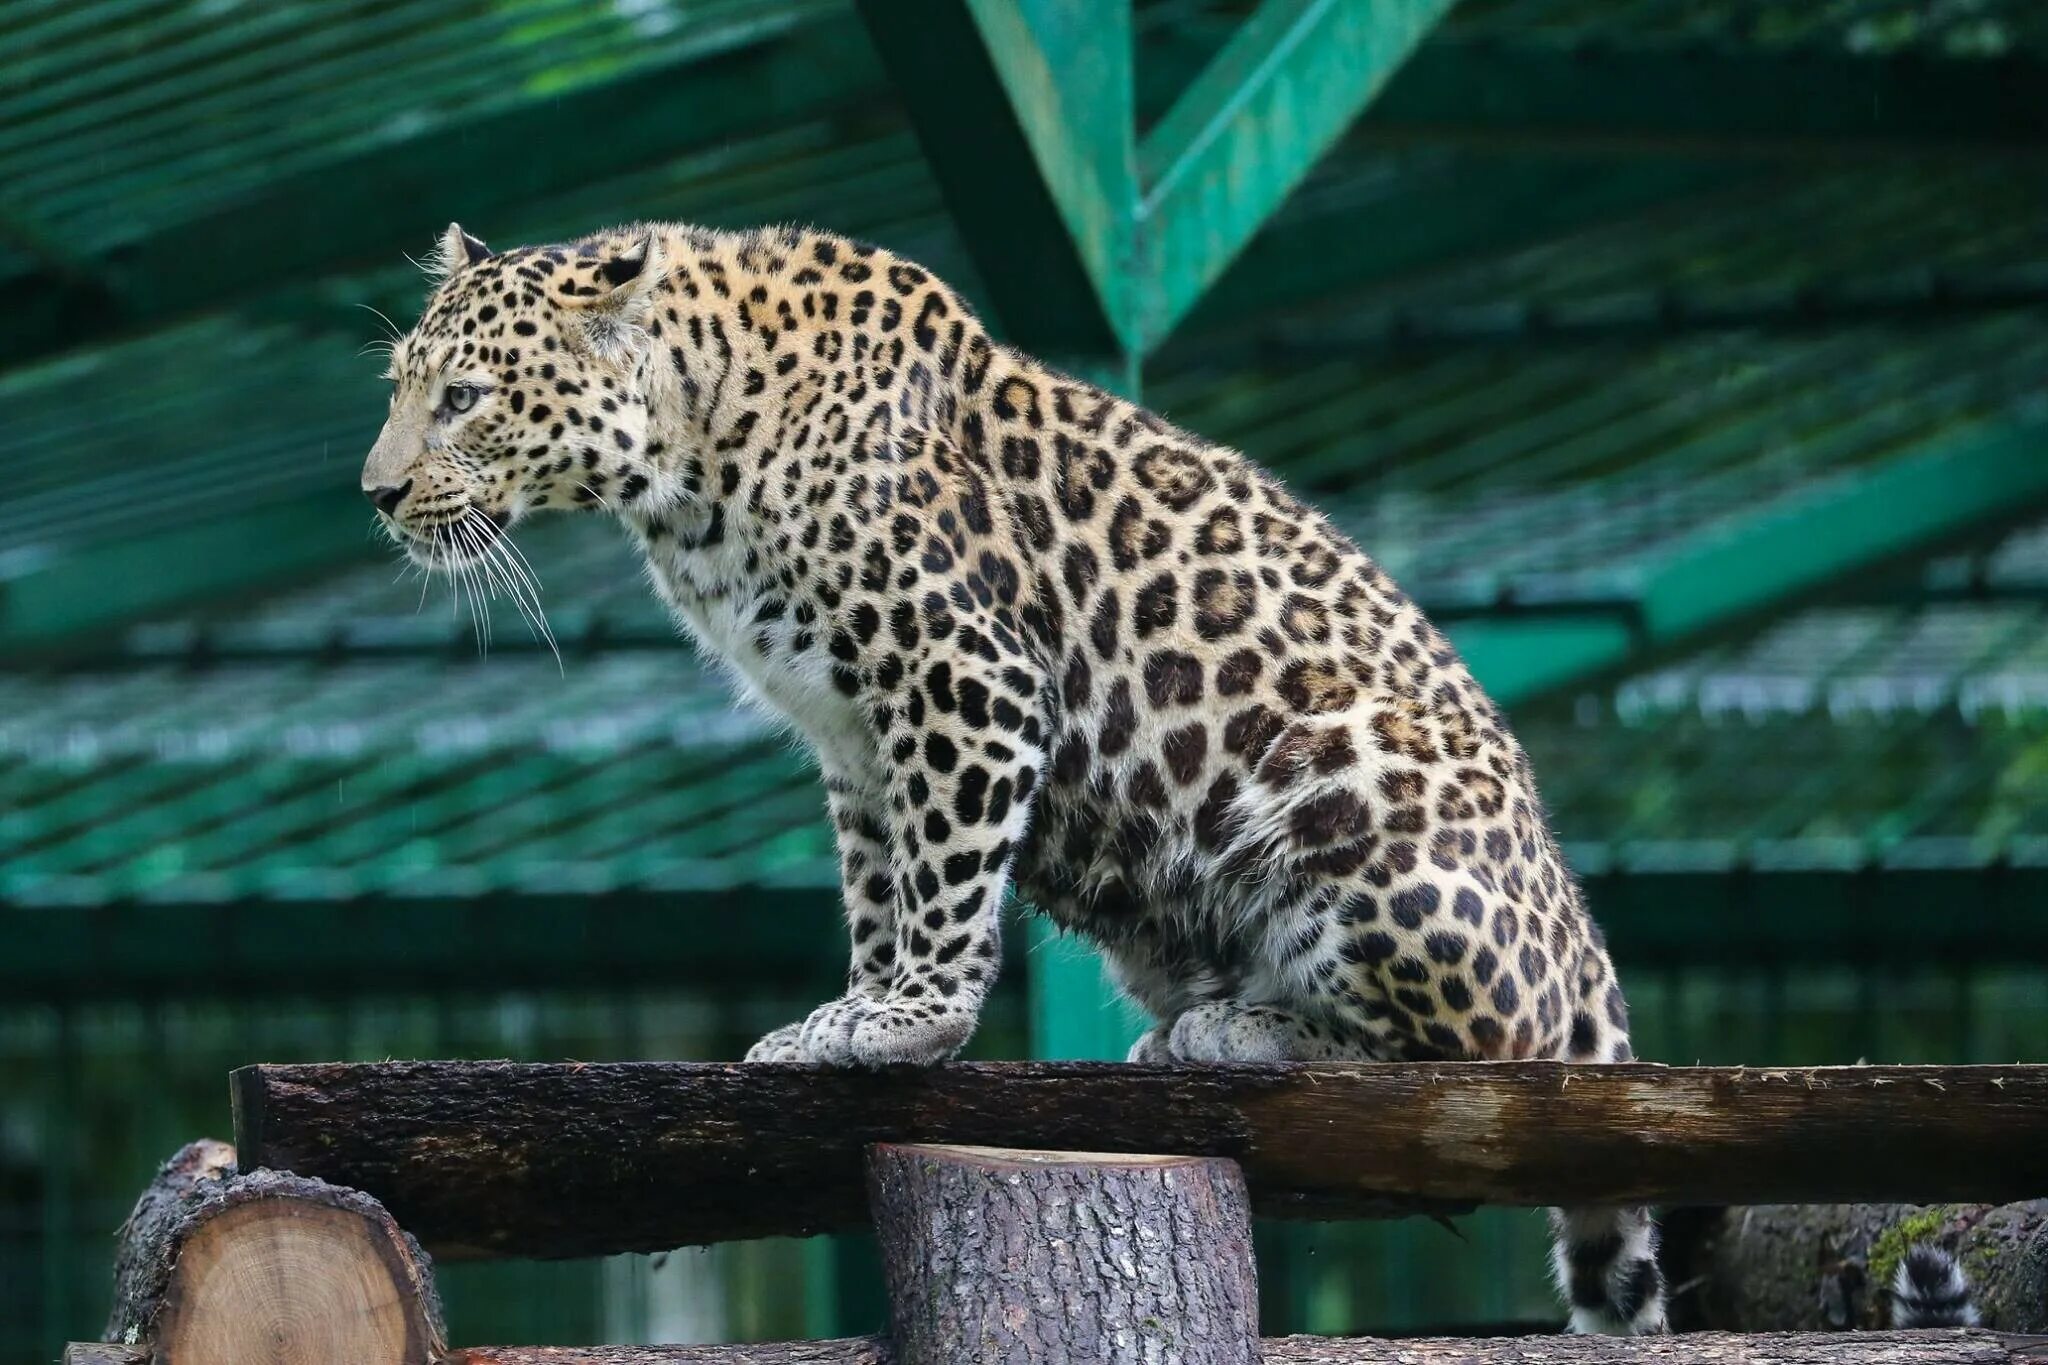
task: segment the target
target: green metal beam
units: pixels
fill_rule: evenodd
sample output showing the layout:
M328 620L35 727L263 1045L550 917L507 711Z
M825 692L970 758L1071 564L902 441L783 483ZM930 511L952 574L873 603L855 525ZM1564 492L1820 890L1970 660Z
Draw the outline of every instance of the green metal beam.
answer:
M625 989L641 985L758 992L765 984L824 996L843 968L832 889L740 887L721 893L506 896L448 899L251 900L210 905L117 903L72 907L0 905L0 998L20 1003L109 998L305 995L438 989L455 979L490 983L491 989ZM1910 966L2048 961L2048 868L1995 861L1937 869L1848 867L1813 870L1752 866L1739 856L1727 867L1681 872L1625 870L1597 848L1573 850L1595 912L1623 966L1758 965L1771 962ZM1098 1003L1033 1025L1034 1051L1052 1057L1118 1058L1136 1033L1135 1015ZM1008 953L1025 957L1025 973L1067 970L1086 991L1101 991L1094 955L1044 932L1036 919L1027 934L1009 935ZM1971 913L1927 919L1928 905L1969 905Z
M1170 332L1450 8L1451 0L1264 0L1142 141L1138 158L1146 190L1136 209L1135 235L1142 285L1133 329L1142 352L1151 350Z
M1386 89L1362 123L1362 131L1437 140L1468 135L1532 142L1558 138L1689 145L1697 152L1823 151L1855 144L2038 148L2048 141L2048 103L2040 99L2048 65L2033 54L1974 60L1914 55L1867 57L1844 52L1782 52L1728 47L1631 48L1462 41L1447 35L1429 43Z
M1509 706L1619 667L1649 652L1667 649L1700 633L1807 596L1847 576L1926 550L1982 527L2002 524L2048 501L2048 429L1994 421L1871 466L1858 466L1787 499L1776 500L1705 526L1656 559L1628 604L1592 603L1575 610L1567 603L1533 616L1472 616L1446 621L1444 628L1477 678L1497 700Z
M1028 1026L1033 1057L1051 1060L1122 1060L1148 1023L1142 1012L1121 997L1111 982L1098 954L1086 942L1058 934L1045 918L1034 916L1027 922L1025 942L1029 953L1024 968L1028 993Z
M2048 500L2048 428L1995 422L1870 468L1847 471L1795 498L1769 506L1735 522L1703 528L1663 562L1643 593L1640 610L1644 627L1654 641L1672 640L1821 585L1844 574L1927 546L1981 524L2003 520L2024 507Z
M2037 96L2048 79L2048 62L2025 49L1997 58L1947 58L1920 53L1888 55L1720 44L1625 45L1466 38L1449 25L1435 32L1391 78L1357 124L1361 136L1391 141L1522 146L1592 144L1713 155L1807 155L1921 148L2038 149L2048 142L2048 107ZM1200 72L1229 29L1225 18L1197 18L1159 26L1147 37L1140 65L1139 108L1159 108Z
M242 300L303 276L390 262L402 250L420 251L434 224L459 218L487 232L492 218L525 208L545 195L653 164L760 129L764 108L793 123L858 105L883 79L861 27L849 17L818 21L711 58L653 70L556 97L523 103L270 182L254 197L165 228L93 265L110 293L99 307L87 298L52 315L0 320L0 363L53 350L113 331ZM34 299L65 287L66 277L45 272L9 286L16 296Z
M859 12L920 140L949 210L972 248L998 318L1011 339L1054 356L1113 357L1127 350L1112 303L1124 277L1122 236L1135 195L1128 4L1103 4L1097 11L1048 3L858 0Z
M1759 174L1754 168L1725 162L1548 155L1465 160L1394 195L1317 214L1282 214L1261 232L1203 296L1179 330L1184 337L1239 330L1247 317L1282 311L1350 290L1465 257L1503 250L1743 183Z
M1589 612L1524 618L1472 618L1445 623L1444 629L1471 671L1497 703L1511 706L1574 680L1627 661L1636 646L1636 634L1625 614L1613 612Z
M962 6L861 0L860 6L1013 340L1059 354L1149 353L1170 332L1449 7L1452 0L1264 0L1138 143L1129 0L1086 6L1055 0L967 0ZM1077 283L1089 284L1093 306L1077 308Z
M965 0L1032 152L1033 157L1126 350L1136 350L1128 326L1130 208L1136 197L1131 27L1129 4L1076 5L1055 0Z
M827 995L843 973L843 937L832 887L753 887L698 893L315 900L245 900L217 904L117 903L69 907L0 905L0 931L11 950L0 958L0 998L18 1002L104 995L223 996L439 988L456 979L490 983L491 989L671 986L684 982L713 991L778 985Z

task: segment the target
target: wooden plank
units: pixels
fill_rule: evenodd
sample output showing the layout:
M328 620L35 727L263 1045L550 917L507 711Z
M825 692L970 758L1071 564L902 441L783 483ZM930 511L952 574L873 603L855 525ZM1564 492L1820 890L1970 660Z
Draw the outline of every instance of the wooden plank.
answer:
M147 1352L128 1346L104 1343L69 1343L64 1350L63 1365L146 1365Z
M2048 1067L1678 1068L1517 1063L1182 1067L1076 1063L963 1064L863 1073L797 1065L416 1063L246 1067L233 1074L237 1142L246 1160L366 1190L439 1254L562 1257L851 1227L864 1219L862 1155L873 1142L904 1141L1227 1156L1243 1163L1257 1209L1278 1217L1354 1217L1480 1202L1528 1206L1583 1203L2008 1202L2048 1189Z
M2048 1340L1977 1331L1950 1332L1761 1334L1751 1335L1708 1333L1631 1339L1599 1337L1429 1338L1400 1339L1287 1337L1265 1339L1261 1350L1266 1365L2037 1365L2048 1360ZM470 1348L445 1356L443 1365L891 1365L895 1358L885 1343L872 1339L745 1346L661 1346L577 1348Z

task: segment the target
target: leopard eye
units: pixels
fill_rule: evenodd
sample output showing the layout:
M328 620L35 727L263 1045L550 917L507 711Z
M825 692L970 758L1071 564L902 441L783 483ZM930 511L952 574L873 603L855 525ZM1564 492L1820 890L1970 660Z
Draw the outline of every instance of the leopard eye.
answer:
M444 391L444 403L450 411L458 413L465 412L474 406L480 391L476 386L464 383L448 384Z

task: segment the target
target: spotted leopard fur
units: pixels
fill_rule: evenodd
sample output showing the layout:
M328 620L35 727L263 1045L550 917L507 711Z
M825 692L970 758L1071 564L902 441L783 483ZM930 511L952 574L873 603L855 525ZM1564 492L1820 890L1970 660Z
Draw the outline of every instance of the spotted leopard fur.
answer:
M750 1058L870 1065L943 1060L967 1042L998 967L997 908L1009 883L1061 927L1091 939L1155 1023L1133 1060L1629 1058L1627 1015L1608 956L1547 825L1524 752L1447 641L1382 571L1327 520L1243 457L995 342L951 288L909 260L827 234L793 230L728 233L658 223L497 253L452 225L442 244L443 280L393 354L392 412L363 476L392 533L424 562L466 555L462 524L480 515L499 529L539 509L605 506L638 538L656 591L741 690L796 729L816 754L839 850L852 958L845 994L759 1042ZM1652 1223L1640 1210L1559 1211L1556 1270L1578 1330L1656 1332L1665 1322Z

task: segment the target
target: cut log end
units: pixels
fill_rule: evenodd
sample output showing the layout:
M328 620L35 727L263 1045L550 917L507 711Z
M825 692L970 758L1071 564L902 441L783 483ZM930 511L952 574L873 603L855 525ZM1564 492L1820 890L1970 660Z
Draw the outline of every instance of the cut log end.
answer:
M899 1365L947 1365L959 1361L1173 1360L1184 1365L1247 1365L1259 1359L1249 1200L1238 1164L1221 1158L1032 1151L1003 1148L880 1144L868 1156L869 1185Z
M155 1331L155 1365L214 1365L261 1361L268 1365L295 1365L342 1360L370 1365L426 1365L432 1350L408 1285L415 1275L393 1230L360 1212L287 1197L267 1197L229 1207L186 1236L175 1277Z
M123 1229L109 1340L146 1349L153 1365L281 1365L345 1360L354 1365L429 1365L444 1348L430 1262L375 1200L354 1191L275 1171L236 1172L231 1147L209 1142L188 1147L166 1164Z

